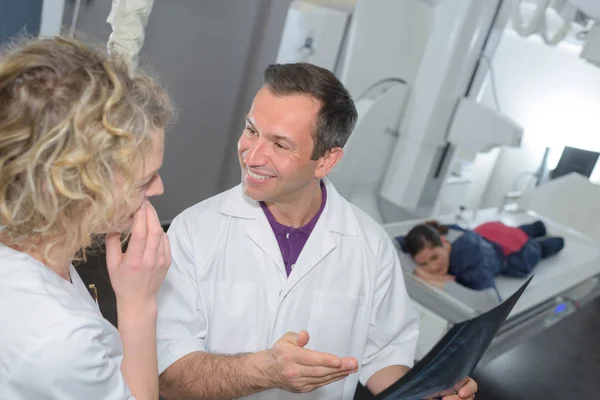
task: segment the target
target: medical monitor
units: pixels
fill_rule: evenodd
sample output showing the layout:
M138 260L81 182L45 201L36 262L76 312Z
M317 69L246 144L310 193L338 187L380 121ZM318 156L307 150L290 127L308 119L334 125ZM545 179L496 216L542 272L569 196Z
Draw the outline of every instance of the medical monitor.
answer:
M571 147L565 147L557 165L550 175L551 179L555 179L561 176L574 172L578 173L588 178L590 177L594 169L600 155L600 153Z

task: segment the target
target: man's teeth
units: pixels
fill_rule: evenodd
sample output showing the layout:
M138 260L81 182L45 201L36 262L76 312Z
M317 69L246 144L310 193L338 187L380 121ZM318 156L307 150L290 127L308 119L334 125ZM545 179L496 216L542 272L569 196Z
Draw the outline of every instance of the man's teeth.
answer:
M253 178L259 180L265 180L269 178L269 176L265 176L256 174L249 170L247 170L248 174Z

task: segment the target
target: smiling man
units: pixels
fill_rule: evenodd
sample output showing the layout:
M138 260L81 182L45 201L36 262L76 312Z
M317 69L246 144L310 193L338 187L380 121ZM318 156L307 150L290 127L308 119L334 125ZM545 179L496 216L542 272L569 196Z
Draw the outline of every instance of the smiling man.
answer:
M330 71L308 64L270 65L265 72L265 83L255 97L238 144L238 152L242 174L241 185L187 209L173 221L169 231L173 262L160 294L158 333L162 394L168 398L188 397L222 399L245 397L267 399L305 398L310 399L352 399L359 379L374 393L379 393L397 380L412 366L418 334L418 321L406 292L402 272L394 246L383 229L368 216L340 196L326 177L343 156L343 148L356 124L357 113L350 95ZM471 380L455 395L447 399L471 399L477 385Z

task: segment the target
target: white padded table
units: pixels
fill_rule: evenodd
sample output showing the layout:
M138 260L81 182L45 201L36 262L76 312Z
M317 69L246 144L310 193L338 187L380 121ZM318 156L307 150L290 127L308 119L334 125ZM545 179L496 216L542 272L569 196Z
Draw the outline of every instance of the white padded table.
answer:
M547 301L576 286L600 274L600 245L572 229L558 224L531 211L498 214L494 208L479 212L474 219L465 216L466 221L457 221L456 216L444 216L434 218L445 224L457 224L462 227L471 228L485 222L500 221L511 226L516 226L540 219L546 224L548 235L565 237L565 248L557 255L541 261L533 271L534 278L511 312L511 316L517 315ZM474 291L454 282L447 283L443 289L424 283L412 274L415 265L409 256L399 250L399 254L404 271L410 297L452 322L459 322L486 311L499 304L494 290ZM496 280L498 290L503 299L507 298L517 290L528 278L520 279L498 276ZM383 226L392 238L405 234L416 224L423 222L423 219L387 224Z

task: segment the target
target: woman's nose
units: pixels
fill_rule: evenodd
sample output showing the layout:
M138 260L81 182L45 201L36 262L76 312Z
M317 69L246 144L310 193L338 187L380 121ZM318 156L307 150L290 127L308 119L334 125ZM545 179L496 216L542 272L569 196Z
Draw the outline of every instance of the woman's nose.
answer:
M162 179L160 175L157 175L156 177L151 184L146 193L146 197L158 196L162 195L164 192L164 185Z

